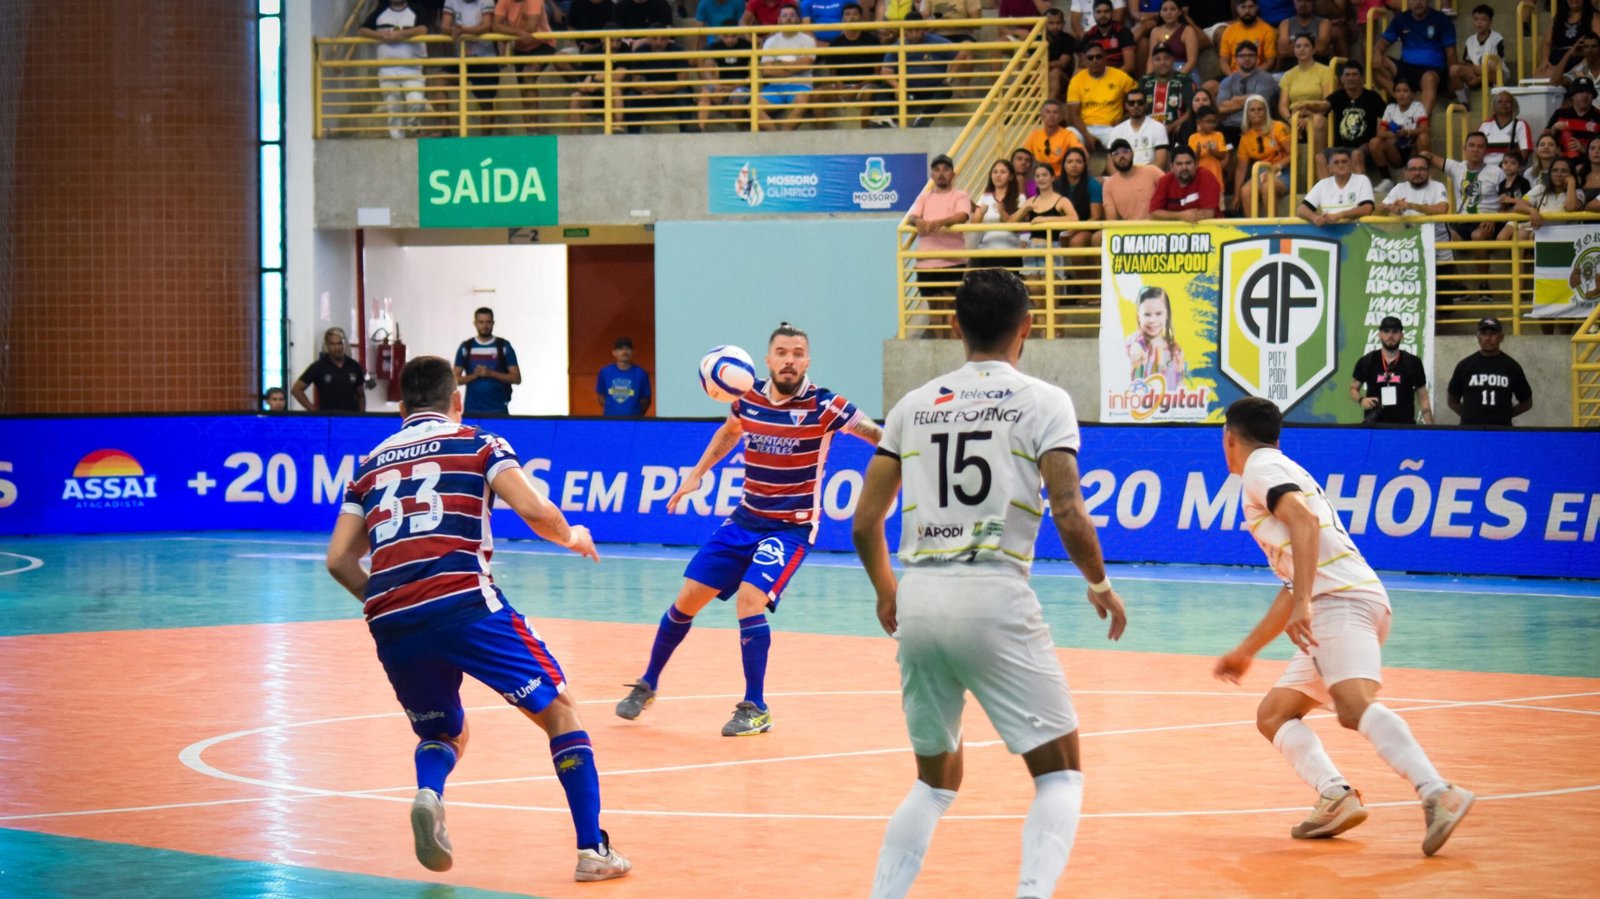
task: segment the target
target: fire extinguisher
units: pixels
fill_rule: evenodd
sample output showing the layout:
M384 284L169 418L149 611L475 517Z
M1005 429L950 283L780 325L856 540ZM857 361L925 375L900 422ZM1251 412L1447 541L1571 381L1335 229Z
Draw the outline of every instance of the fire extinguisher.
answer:
M397 339L393 342L384 344L380 349L380 364L387 360L389 375L379 377L388 377L387 399L392 402L399 402L401 398L401 381L399 374L404 367L406 360L406 348L404 343Z

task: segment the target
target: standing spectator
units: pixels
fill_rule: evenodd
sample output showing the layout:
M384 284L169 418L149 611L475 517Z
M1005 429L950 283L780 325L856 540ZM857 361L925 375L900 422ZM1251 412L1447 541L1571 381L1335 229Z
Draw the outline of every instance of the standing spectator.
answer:
M1458 414L1462 425L1511 425L1515 417L1530 410L1533 404L1531 387L1519 363L1499 349L1504 336L1501 324L1496 317L1487 317L1479 321L1477 328L1479 351L1461 360L1456 367L1447 387L1449 407Z
M1063 174L1055 185L1055 190L1071 202L1078 221L1105 221L1102 181L1088 174L1088 154L1081 148L1072 148L1067 154L1063 162ZM1099 240L1100 230L1074 230L1063 233L1064 244L1071 247L1086 247Z
M614 340L612 355L615 362L601 369L597 376L596 391L603 417L640 417L646 414L652 402L651 380L647 370L632 363L634 347L631 338L624 336Z
M1570 51L1585 32L1600 32L1600 11L1591 0L1553 0L1549 31L1544 38L1543 61L1535 69L1535 77L1557 79L1564 73L1561 67L1571 60Z
M1351 400L1362 406L1364 421L1368 423L1415 424L1420 407L1422 424L1434 424L1426 371L1420 359L1401 348L1404 336L1404 325L1398 317L1390 315L1383 318L1379 326L1380 347L1361 357L1354 367L1350 389ZM1421 170L1425 179L1427 170L1425 164Z
M1386 92L1392 92L1395 82L1402 79L1411 84L1418 94L1425 110L1431 114L1439 89L1448 89L1450 69L1457 64L1455 25L1451 19L1429 6L1429 0L1408 0L1408 11L1394 16L1373 49L1373 75L1380 88ZM1389 47L1398 40L1402 46L1398 63L1386 55Z
M1150 116L1166 129L1168 143L1178 143L1177 136L1192 116L1193 82L1189 77L1174 73L1172 66L1173 55L1168 47L1159 43L1150 51L1151 72L1140 79L1138 87L1150 100Z
M1238 57L1240 49L1246 44L1251 45L1257 58L1252 65L1258 64L1263 70L1270 72L1275 68L1278 56L1277 39L1277 29L1259 18L1257 0L1238 0L1236 7L1238 18L1228 24L1222 33L1218 48L1224 74L1236 73L1243 68Z
M1293 49L1295 38L1303 35L1310 37L1313 45L1313 56L1316 62L1326 65L1331 58L1333 42L1332 25L1329 19L1316 14L1314 0L1293 0L1294 15L1283 20L1278 27L1277 47ZM1286 70L1298 61L1297 55L1280 60L1280 65ZM1324 95L1331 92L1331 87Z
M1212 174L1220 186L1225 186L1227 182L1225 171L1232 147L1219 130L1220 117L1214 107L1206 106L1195 109L1195 117L1199 127L1188 139L1186 144L1196 157L1199 168Z
M494 23L495 0L446 0L441 14L440 30L459 43L465 43L460 51L471 59L498 56L498 49L493 42L480 39L492 30ZM467 64L466 71L473 96L490 110L494 109L500 78L500 66L479 62Z
M1367 165L1372 156L1372 145L1376 138L1386 107L1382 98L1377 92L1365 87L1363 69L1359 63L1347 62L1341 67L1340 78L1341 89L1329 96L1330 110L1329 114L1334 144L1351 148L1354 171L1367 174Z
M1104 63L1131 76L1138 70L1137 47L1135 37L1122 21L1113 20L1111 0L1095 0L1093 13L1095 24L1085 31L1082 40L1087 65L1087 51L1092 46L1099 46L1105 53Z
M1048 99L1064 100L1067 85L1074 72L1079 46L1076 38L1066 30L1064 13L1059 9L1051 7L1046 14L1045 38L1047 46Z
M1209 172L1199 168L1195 153L1186 146L1173 149L1172 170L1161 177L1152 196L1149 207L1150 217L1155 220L1174 220L1194 223L1218 217L1221 209L1221 183Z
M1586 78L1592 81L1600 77L1600 35L1590 32L1581 36L1571 51L1573 63L1567 68L1563 77L1569 84L1581 78Z
M1008 159L1000 159L992 165L985 192L980 198L969 219L971 224L997 224L1016 220L1024 203L1016 175ZM1022 232L1011 230L982 231L976 248L982 250L1016 251L1020 248ZM1009 256L976 258L976 267L1001 267L1015 272L1023 266L1020 254Z
M1351 169L1351 154L1348 148L1335 147L1327 151L1327 161L1331 174L1314 185L1301 201L1296 214L1315 225L1324 226L1348 222L1373 213L1375 206L1371 184L1367 176L1353 173Z
M474 314L475 337L462 342L455 355L454 370L457 382L466 386L465 414L508 414L513 385L522 383L516 353L509 341L492 335L495 322L493 310L488 307L479 307Z
M1127 93L1124 100L1127 117L1120 123L1111 129L1110 138L1113 144L1120 140L1126 141L1133 149L1133 161L1135 165L1152 165L1164 172L1167 168L1170 142L1165 128L1158 122L1147 115L1149 106L1148 96L1141 88L1135 87Z
M1040 125L1029 134L1024 145L1033 162L1048 165L1055 173L1060 174L1062 161L1068 150L1074 147L1083 148L1083 143L1073 131L1062 126L1064 111L1061 101L1049 99L1042 104L1040 112ZM1029 165L1024 169L1017 170L1031 173L1033 165Z
M1257 49L1253 43L1244 40L1234 48L1234 58L1237 69L1225 77L1216 89L1217 108L1222 117L1222 131L1231 143L1237 143L1243 126L1243 114L1247 99L1255 94L1268 103L1269 115L1278 91L1278 83L1266 69L1257 66Z
M1149 219L1150 201L1163 175L1161 170L1152 166L1134 164L1132 147L1126 140L1119 139L1111 141L1109 153L1110 170L1102 185L1106 221L1140 221Z
M263 399L266 411L273 413L282 413L287 411L287 395L282 387L273 387L264 392Z
M1159 11L1159 18L1149 32L1149 49L1145 54L1143 71L1147 74L1155 71L1155 55L1158 50L1165 49L1170 61L1169 71L1180 73L1188 78L1192 75L1199 58L1199 32L1187 20L1184 10L1177 0L1161 0Z
M1293 141L1286 124L1271 119L1267 100L1258 94L1246 99L1244 106L1245 124L1238 141L1235 179L1237 204L1241 212L1248 214L1256 197L1284 197L1288 192L1286 173ZM1264 163L1269 167L1257 177L1252 174L1254 163ZM1277 215L1275 200L1263 210L1268 217ZM1272 185L1276 185L1276 194L1272 194Z
M359 36L379 41L374 51L377 59L397 62L423 60L426 55L426 46L410 40L426 34L427 30L406 0L389 0L388 4L375 10L358 31ZM417 117L425 110L424 79L421 65L387 64L378 68L379 85L383 92L384 106L391 138L400 139L418 127Z
M1472 10L1473 33L1462 43L1464 61L1451 66L1451 86L1458 101L1465 105L1469 103L1469 91L1478 88L1482 82L1484 60L1488 55L1498 58L1502 84L1509 79L1509 70L1505 62L1507 56L1505 40L1493 27L1494 9L1486 4L1480 4Z
M1507 150L1516 149L1525 157L1533 151L1533 137L1529 123L1520 117L1520 108L1516 97L1509 90L1501 89L1493 95L1493 116L1482 123L1479 130L1486 136L1487 143L1486 164L1498 166Z
M1327 130L1327 114L1332 106L1328 99L1335 90L1335 80L1331 69L1315 60L1313 38L1304 34L1296 34L1290 46L1296 64L1282 75L1279 84L1278 112L1280 117L1294 128L1294 114L1299 113L1299 128L1294 136L1298 140L1303 138L1313 154L1324 146Z
M947 230L952 226L969 222L972 214L972 204L967 193L954 187L955 169L949 156L939 153L930 163L930 185L924 188L908 212L905 221L919 233L916 250L960 253L966 247L964 235ZM961 282L968 259L960 254L942 257L918 258L914 263L919 291L925 299L950 299Z
M1386 106L1377 136L1371 145L1374 172L1384 176L1383 181L1377 188L1380 192L1388 188L1387 170L1403 165L1404 160L1417 151L1427 152L1431 146L1428 111L1422 102L1416 100L1410 84L1405 78L1399 78L1393 84L1393 101Z
M1092 150L1108 140L1111 129L1122 120L1124 96L1135 87L1134 81L1120 69L1108 67L1105 50L1098 44L1088 44L1084 52L1085 68L1073 76L1068 88L1067 120L1087 149Z
M1595 108L1596 88L1594 82L1586 78L1576 80L1567 88L1566 103L1552 114L1546 128L1556 136L1562 156L1573 162L1583 159L1586 154L1588 144L1600 135L1600 109Z
M1429 178L1430 162L1424 154L1415 154L1407 160L1404 179L1389 191L1380 207L1382 214L1405 217L1444 215L1449 206L1445 186ZM1444 222L1434 222L1436 245L1449 240L1449 232ZM1442 262L1451 260L1451 250L1437 249L1437 259Z
M359 362L346 354L347 338L342 328L332 327L324 332L322 353L301 375L291 387L291 395L303 408L313 411L365 411L366 405L365 383L366 375ZM307 395L307 387L314 387L316 391L315 403Z
M1070 15L1068 27L1073 35L1082 40L1088 30L1096 24L1094 12L1096 0L1070 0ZM1112 4L1111 16L1118 24L1126 24L1127 0L1111 0Z
M1452 183L1457 212L1464 215L1493 214L1501 212L1500 196L1503 173L1500 168L1486 164L1487 138L1480 132L1472 132L1464 141L1463 160L1453 160L1425 151L1420 154L1433 166L1442 170ZM1451 223L1448 227L1460 241L1491 241L1498 227L1497 222L1472 222ZM1459 254L1465 261L1478 257L1477 251L1459 250ZM1477 265L1463 266L1468 275L1478 274ZM1408 178L1410 168L1414 163L1408 162Z

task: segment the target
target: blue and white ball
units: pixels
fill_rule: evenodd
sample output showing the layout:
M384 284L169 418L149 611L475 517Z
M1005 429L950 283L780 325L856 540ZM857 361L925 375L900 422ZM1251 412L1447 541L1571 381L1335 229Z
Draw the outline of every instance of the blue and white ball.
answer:
M714 347L702 358L699 369L701 386L709 397L720 403L730 403L742 396L753 387L755 380L755 368L751 357L742 349L736 346L727 345Z

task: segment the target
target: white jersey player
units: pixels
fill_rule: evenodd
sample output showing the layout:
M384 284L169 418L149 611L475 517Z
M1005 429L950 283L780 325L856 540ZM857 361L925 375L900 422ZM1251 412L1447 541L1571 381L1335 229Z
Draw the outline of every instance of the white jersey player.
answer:
M877 899L905 896L915 878L938 820L954 801L962 773L961 718L967 691L975 696L1012 753L1023 755L1037 792L1025 822L1018 896L1050 897L1070 855L1082 802L1076 713L1039 602L1028 583L1037 532L1046 515L1052 516L1067 550L1091 585L1087 598L1118 640L1127 622L1121 601L1109 583L1093 526L1078 487L1079 432L1071 398L1059 388L1021 373L1015 368L1031 323L1027 289L1015 275L997 268L970 273L956 293L956 325L967 351L968 364L909 393L888 415L883 438L869 466L853 525L854 542L877 593L877 613L884 630L899 641L903 704L919 778L888 824L871 895ZM898 584L891 568L883 521L904 478L900 556L907 570ZM1041 500L1041 485L1048 489L1049 508Z
M1290 830L1295 839L1329 838L1357 826L1369 816L1359 795L1341 775L1302 716L1320 706L1333 708L1341 725L1363 734L1392 769L1410 781L1421 799L1427 824L1422 849L1430 857L1444 844L1473 802L1475 795L1441 778L1403 719L1376 699L1382 681L1381 648L1390 628L1391 608L1382 582L1362 556L1314 478L1277 448L1283 417L1273 401L1252 397L1234 402L1225 413L1224 445L1229 471L1241 477L1244 521L1284 584L1266 615L1241 644L1216 662L1215 675L1237 684L1258 652L1284 631L1298 648L1285 671L1257 708L1257 728L1287 759L1297 774L1320 794L1310 816Z

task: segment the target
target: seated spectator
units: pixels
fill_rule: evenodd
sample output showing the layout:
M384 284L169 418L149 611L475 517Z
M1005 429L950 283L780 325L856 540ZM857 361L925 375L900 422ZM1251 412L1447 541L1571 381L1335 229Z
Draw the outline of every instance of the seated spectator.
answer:
M1225 174L1232 148L1220 130L1220 115L1213 106L1197 107L1195 114L1198 125L1197 129L1187 140L1186 145L1195 155L1199 168L1212 174L1223 189L1229 181Z
M906 99L909 115L913 116L910 127L925 127L932 124L935 117L952 98L952 89L948 76L951 67L960 54L959 45L942 37L909 25L900 32L905 46L930 46L934 49L905 51ZM892 52L883 56L880 77L892 87L899 81L900 68L897 54ZM895 108L885 103L876 113L880 121L892 115ZM922 21L921 14L913 10L902 20L909 23Z
M914 248L919 251L939 251L950 255L915 259L914 265L919 293L930 302L951 299L961 282L969 260L965 255L966 243L963 234L948 230L951 226L970 222L973 207L966 191L954 187L955 169L949 156L940 153L930 163L930 182L914 202L907 214L906 221L919 234Z
M1387 105L1378 93L1364 86L1364 71L1358 62L1346 62L1340 70L1340 89L1329 96L1329 120L1335 145L1351 148L1354 171L1367 174L1367 164L1372 155L1372 144L1376 140Z
M1278 114L1280 118L1294 126L1294 115L1299 113L1299 123L1296 138L1305 140L1314 152L1325 146L1327 114L1332 105L1328 99L1335 91L1335 79L1330 68L1314 60L1314 40L1306 34L1297 34L1292 40L1291 46L1296 64L1283 74L1279 82Z
M1404 78L1395 80L1393 87L1393 101L1386 106L1377 136L1371 145L1372 159L1368 166L1375 165L1374 173L1385 176L1377 189L1381 191L1387 188L1386 171L1401 166L1409 156L1418 151L1427 152L1431 146L1428 114L1423 104L1415 99L1409 83Z
M1268 197L1280 198L1288 194L1287 169L1293 142L1286 124L1271 119L1267 99L1260 95L1251 95L1244 103L1245 125L1241 131L1237 146L1237 159L1234 183L1237 207L1246 215L1250 214L1252 201L1261 196L1264 215L1276 216L1275 202L1269 206L1263 201ZM1257 176L1252 176L1253 166L1259 162L1268 166ZM1276 193L1271 192L1275 184Z
M1133 80L1120 69L1108 67L1105 50L1098 44L1087 44L1084 54L1085 67L1074 75L1068 86L1067 122L1088 150L1093 150L1108 139L1111 129L1122 120L1125 95L1136 86Z
M985 191L974 207L969 220L970 224L989 224L1008 223L1018 220L1025 200L1021 193L1017 177L1009 161L1002 159L992 165ZM982 231L977 246L979 250L1020 251L1023 232L1012 230ZM1000 267L1015 271L1022 268L1021 253L1001 257L974 257L975 267Z
M1527 215L1530 220L1526 223L1507 223L1500 232L1499 240L1532 240L1535 231L1545 224L1542 214L1553 212L1577 212L1583 209L1572 162L1558 156L1551 164L1548 171L1523 198L1517 200L1511 211Z
M1143 71L1146 75L1155 71L1154 57L1157 50L1165 50L1170 59L1169 72L1179 73L1187 77L1191 76L1199 58L1200 50L1198 29L1188 22L1184 10L1177 0L1161 0L1158 18L1149 30L1148 49L1142 52Z
M1111 165L1102 186L1106 221L1140 221L1149 219L1150 200L1164 173L1153 166L1137 165L1133 162L1133 149L1127 141L1119 139L1111 142L1108 157Z
M1379 87L1392 95L1395 82L1401 79L1407 81L1418 95L1424 110L1431 114L1439 89L1449 88L1449 70L1457 64L1455 26L1451 19L1429 6L1429 0L1408 0L1408 11L1394 16L1382 36L1374 45L1373 76ZM1385 54L1396 41L1400 41L1401 53L1398 63Z
M1487 142L1486 164L1497 165L1508 150L1517 149L1524 159L1533 150L1533 137L1529 123L1520 118L1520 106L1515 96L1509 90L1501 89L1494 94L1492 103L1493 115L1479 126L1479 131L1485 134Z
M1194 152L1185 146L1173 149L1172 170L1162 176L1153 193L1149 209L1151 219L1161 221L1184 221L1192 224L1205 220L1219 217L1221 208L1221 184L1209 171L1199 168Z
M801 23L825 25L837 24L843 22L843 8L846 0L800 0ZM818 46L830 46L842 33L836 30L809 31Z
M573 0L568 7L567 20L572 31L583 32L594 32L617 28L617 8L614 0ZM593 39L576 39L573 47L558 49L557 57L574 54L597 55L604 53L604 41ZM576 64L557 62L557 67L567 71L575 70L590 75L601 72L604 67L604 61L597 59ZM727 0L732 4L738 4L742 11L742 0ZM711 15L703 7L699 14Z
M983 18L983 0L919 0L919 10L924 20L932 22L938 20L973 20ZM953 42L960 43L975 42L978 36L975 28L968 27L958 28L934 27L931 32Z
M1040 125L1029 134L1024 145L1034 162L1046 165L1059 175L1064 156L1073 147L1083 148L1084 144L1073 131L1062 126L1065 115L1062 102L1051 99L1042 104L1040 114ZM1025 171L1032 172L1031 164Z
M1031 174L1036 164L1035 158L1032 152L1025 148L1016 148L1010 158L1014 172L1018 173L1018 178L1025 196L1030 198L1036 194L1036 189Z
M882 87L877 78L884 52L878 32L871 29L843 29L830 45L836 49L848 49L858 51L846 54L830 55L820 60L826 67L825 72L835 93L834 99L855 98L864 103L874 102L868 97L869 88L876 85ZM859 3L849 2L843 6L841 22L848 25L865 21L865 11ZM873 118L866 123L866 127L881 127L892 123Z
M711 28L732 27L739 25L746 7L746 0L699 0L694 17L701 27ZM574 0L574 5L580 4L583 0ZM577 28L576 22L572 27Z
M1079 47L1077 39L1065 29L1065 17L1061 10L1052 7L1046 14L1045 37L1047 47L1048 99L1064 100L1067 83L1074 74Z
M1217 46L1224 76L1246 70L1239 58L1239 50L1248 43L1256 57L1251 66L1252 70L1257 64L1265 73L1275 69L1278 56L1276 28L1259 19L1257 0L1238 0L1236 7L1238 18L1227 25L1223 30Z
M1352 172L1351 154L1348 148L1334 147L1326 151L1327 164L1331 174L1318 182L1305 194L1296 213L1302 218L1320 227L1348 222L1373 213L1375 204L1372 186L1367 176Z
M264 392L263 399L265 411L272 413L281 413L287 411L287 398L283 387L273 387Z
M872 12L871 18L875 21L901 21L912 11L916 10L916 0L876 0L875 8ZM890 40L893 35L891 31L884 30L880 35L884 41Z
M1408 158L1405 167L1405 178L1390 190L1379 208L1384 215L1407 217L1443 215L1449 207L1445 186L1429 178L1430 161L1420 153ZM1436 248L1450 240L1449 228L1443 222L1436 222L1434 225ZM1445 262L1452 258L1450 250L1436 249L1438 261Z
M1295 11L1293 0L1258 0L1259 14L1260 19L1275 29L1283 22L1292 17Z
M1164 171L1167 167L1170 142L1164 127L1148 115L1148 96L1141 88L1135 87L1127 93L1124 101L1127 117L1120 123L1112 128L1109 136L1112 143L1122 140L1130 144L1133 150L1133 164L1138 165L1152 165Z
M797 127L811 99L812 81L811 68L816 59L816 43L809 33L793 30L769 34L763 42L759 64L761 81L759 104L763 129L791 131ZM780 10L778 20L780 26L797 27L800 17L799 9L794 3L785 3ZM736 88L734 93L749 92L747 87ZM760 0L751 0L752 6Z
M1561 158L1559 138L1553 132L1544 131L1535 140L1534 149L1524 173L1532 186L1547 176L1555 160Z
M1172 69L1172 54L1165 45L1156 45L1151 52L1151 72L1139 80L1138 87L1150 99L1150 117L1165 127L1169 143L1178 143L1176 136L1192 116L1193 82L1189 77L1174 73Z
M1065 197L1073 207L1076 219L1080 221L1103 221L1105 217L1101 180L1089 175L1087 154L1080 146L1069 150L1062 163L1063 175L1054 184L1055 191ZM1099 241L1099 231L1073 230L1062 233L1062 245L1074 247L1087 247Z
M712 117L719 112L718 108L729 104L734 97L734 91L748 78L750 63L749 56L744 52L753 49L750 42L739 32L726 32L716 36L707 49L708 57L702 64L704 70L697 109L697 123L702 132L708 128ZM748 98L747 89L738 96Z
M1095 0L1070 0L1070 8L1068 26L1069 31L1081 41L1088 30L1096 24L1094 13ZM1127 0L1111 0L1112 6L1111 19L1120 24L1126 24L1127 16Z
M1243 126L1243 114L1247 99L1251 96L1259 96L1269 103L1269 110L1274 102L1280 86L1269 72L1257 66L1257 50L1251 42L1245 41L1234 48L1234 56L1238 69L1224 78L1216 90L1217 107L1222 116L1222 130L1232 143L1238 143L1238 137Z
M1573 61L1562 76L1569 85L1582 77L1593 81L1600 77L1600 35L1590 32L1580 37L1571 52Z
M997 18L1035 18L1043 15L1050 6L1049 0L997 0ZM1025 27L1009 27L1002 29L1001 38L1021 40L1031 31L1031 26Z
M748 0L744 13L741 18L741 24L747 26L775 26L780 24L779 19L782 8L787 5L791 5L791 0Z
M1553 0L1549 28L1543 40L1544 45L1539 64L1535 68L1535 77L1556 79L1565 74L1564 66L1576 61L1570 52L1585 32L1600 32L1600 9L1590 0Z
M1472 10L1473 34L1469 35L1462 44L1464 60L1450 67L1451 87L1458 101L1465 105L1469 103L1469 91L1476 89L1482 84L1483 64L1486 57L1493 56L1500 60L1499 67L1502 85L1509 79L1509 70L1506 64L1507 50L1504 38L1493 27L1494 9L1486 4L1480 4Z
M1596 88L1594 82L1588 79L1579 79L1568 85L1565 103L1553 113L1546 127L1547 131L1555 135L1560 147L1561 155L1574 163L1585 157L1589 143L1600 135L1600 109L1595 108Z
M1499 203L1501 209L1508 212L1513 210L1517 201L1527 195L1531 188L1530 180L1523 175L1524 155L1520 150L1512 149L1502 153L1499 168L1502 173L1499 191Z
M426 109L426 99L423 92L424 78L421 66L414 63L426 57L426 45L410 41L427 33L427 27L420 23L417 12L404 0L391 0L385 5L381 5L371 14L358 31L359 36L380 42L374 48L375 58L386 61L377 71L391 138L398 139L411 135L418 127L418 118Z
M1173 137L1173 145L1178 146L1189 145L1189 139L1197 130L1196 118L1199 110L1205 108L1216 109L1215 95L1203 88L1197 88L1190 103L1192 114L1180 122L1178 128ZM1217 127L1221 127L1221 116L1219 112Z
M617 0L615 11L616 22L620 29L630 32L636 32L660 28L671 28L674 23L674 12L672 4L669 0ZM647 39L641 38L631 42L636 46L644 43ZM532 0L532 2L546 2L546 0ZM517 0L517 2L530 2L530 0Z
M1160 21L1160 7L1163 0L1131 0L1124 16L1124 23L1132 32L1137 42L1143 45L1152 30ZM1144 62L1144 56L1141 52L1140 62Z
M1576 178L1579 182L1578 190L1584 210L1591 212L1600 211L1600 139L1589 143L1586 159L1576 168Z
M622 97L623 121L629 134L640 134L645 122L664 119L675 120L681 132L699 131L700 127L681 120L687 113L679 111L691 105L690 95L692 88L679 82L680 71L691 64L688 60L639 58L643 55L682 51L669 35L652 33L647 39L635 45L627 57L617 60L614 72L616 79L623 84Z
M1293 49L1295 39L1302 35L1309 37L1312 42L1314 60L1326 66L1331 59L1333 43L1332 23L1328 19L1315 13L1315 0L1293 0L1294 15L1284 19L1278 26L1277 47ZM1280 58L1278 66L1286 70L1295 65L1299 58L1297 54Z
M1094 25L1084 32L1082 40L1085 56L1084 63L1088 64L1088 49L1096 45L1104 52L1104 64L1131 76L1138 71L1137 44L1132 32L1121 22L1113 19L1111 0L1094 0Z

